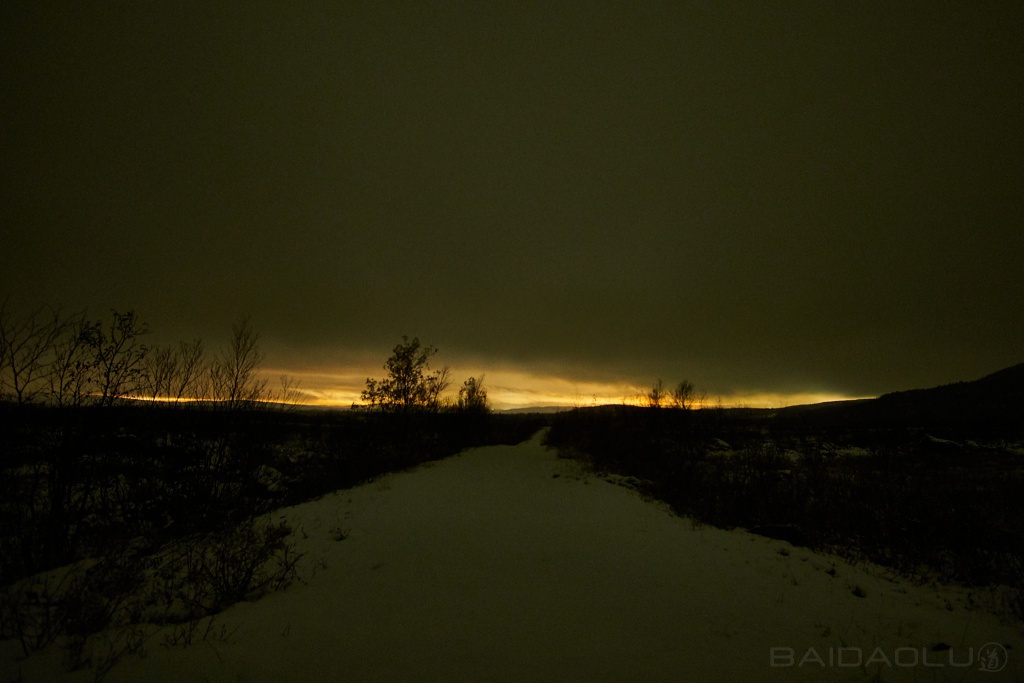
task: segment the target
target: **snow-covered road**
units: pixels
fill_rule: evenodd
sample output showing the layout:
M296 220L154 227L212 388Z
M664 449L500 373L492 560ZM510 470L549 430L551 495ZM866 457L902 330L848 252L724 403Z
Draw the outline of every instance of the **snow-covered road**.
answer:
M217 617L217 629L232 633L226 642L213 638L187 648L163 648L159 635L150 639L145 657L127 656L108 674L108 681L784 681L884 680L1020 681L1024 651L1020 628L1002 623L984 609L968 610L966 590L912 585L870 565L852 566L840 560L742 532L697 527L629 489L589 474L541 445L540 436L520 445L483 448L276 513L293 523L305 581L255 602L238 604ZM20 665L26 681L53 670L54 655L42 654ZM990 678L979 670L990 651L1002 657L1003 670ZM65 678L90 680L85 671Z

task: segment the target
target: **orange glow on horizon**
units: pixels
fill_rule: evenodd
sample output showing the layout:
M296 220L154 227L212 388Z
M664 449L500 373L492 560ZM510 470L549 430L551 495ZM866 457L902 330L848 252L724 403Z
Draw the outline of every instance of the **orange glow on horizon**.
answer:
M575 381L561 377L532 373L520 370L501 369L480 373L452 367L450 375L452 380L445 395L453 401L464 378L483 375L490 405L497 410L526 408L583 407L602 405L642 405L647 389L625 382ZM367 377L381 376L380 369L339 368L325 371L306 370L298 372L274 369L272 376L288 375L298 381L296 402L302 405L329 407L347 407L362 403L361 394ZM828 392L737 392L723 395L709 394L699 407L708 408L718 407L779 408L787 406L867 398Z

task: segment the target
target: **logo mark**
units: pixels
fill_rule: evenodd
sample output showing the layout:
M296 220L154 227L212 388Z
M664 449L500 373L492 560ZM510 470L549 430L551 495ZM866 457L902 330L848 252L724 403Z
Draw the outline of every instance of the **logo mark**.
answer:
M1005 647L999 643L992 642L984 644L980 649L978 661L980 665L979 670L992 673L1000 671L1005 667L1008 661L1008 653Z

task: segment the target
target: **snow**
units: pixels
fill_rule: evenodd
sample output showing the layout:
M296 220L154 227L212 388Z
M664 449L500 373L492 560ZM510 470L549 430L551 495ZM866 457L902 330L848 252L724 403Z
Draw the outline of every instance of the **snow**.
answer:
M106 676L106 681L482 681L864 681L973 680L981 676L981 648L991 642L1007 647L1008 662L995 681L1024 678L1022 630L978 605L981 597L955 587L914 585L872 565L858 565L744 532L698 527L630 489L587 474L579 464L541 446L539 435L525 444L474 449L455 457L275 513L294 524L303 582L254 602L237 604L217 617L214 633L231 634L184 647L164 647L162 632L148 639L145 656L128 655ZM60 673L55 649L15 663L13 643L0 643L0 674L8 681L20 671L25 680L92 680L89 672ZM971 667L950 667L950 657Z

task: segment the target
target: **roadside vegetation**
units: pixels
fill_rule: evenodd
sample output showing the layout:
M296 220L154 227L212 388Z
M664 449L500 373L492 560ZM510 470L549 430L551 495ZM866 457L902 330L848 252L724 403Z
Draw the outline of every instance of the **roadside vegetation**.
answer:
M300 579L290 527L268 521L267 513L474 446L522 441L542 426L538 417L496 415L488 410L482 381L467 379L456 399L445 396L447 371L432 373L428 364L435 351L405 338L385 364L386 377L367 381L368 405L356 410L311 410L295 405L297 386L286 377L273 389L261 372L260 338L246 318L233 325L228 343L210 352L200 339L162 348L146 345L148 327L133 313L114 312L104 321L47 309L19 317L0 309L0 638L17 640L25 657L41 648L60 647L70 669L89 667L98 680L125 654L144 650L159 627L174 627L163 645L176 646L229 635L215 627L216 614L237 601L253 599Z
M858 413L704 409L699 410L658 408L653 398L646 407L618 406L579 409L555 415L546 440L564 456L583 460L595 470L627 477L642 493L668 503L676 513L725 529L740 528L858 561L869 560L921 581L936 580L971 586L1009 586L1003 607L1024 620L1024 508L1018 503L1024 486L1024 425L1004 420L950 426L949 421L925 419L897 423L881 418L871 422Z

